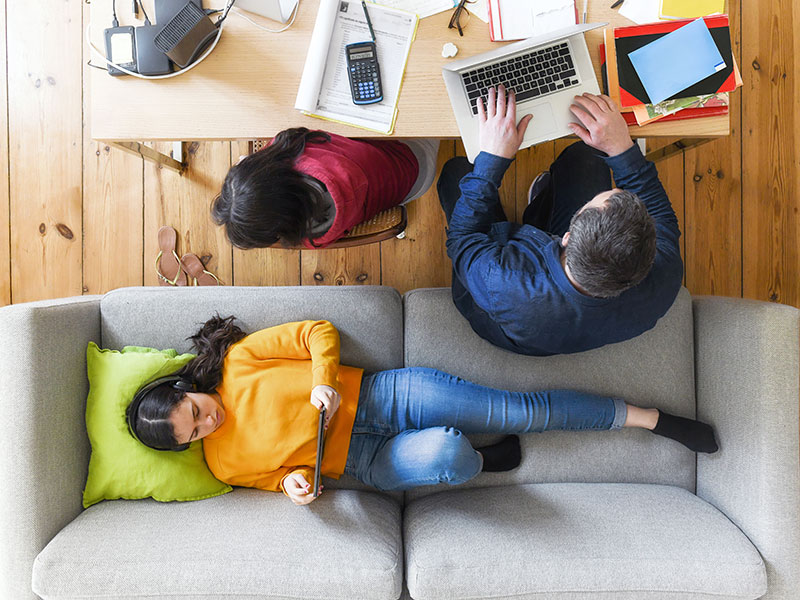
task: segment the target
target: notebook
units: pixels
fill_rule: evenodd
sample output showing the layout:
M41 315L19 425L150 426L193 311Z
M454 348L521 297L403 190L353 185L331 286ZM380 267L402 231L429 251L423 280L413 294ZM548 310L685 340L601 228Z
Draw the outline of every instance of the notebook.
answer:
M517 40L546 34L578 23L575 0L540 0L533 2L526 0L488 0L490 40L495 41Z
M650 103L657 104L675 95L694 84L724 69L726 65L703 19L697 19L629 54L631 62L650 99Z
M724 13L725 11L725 0L661 0L659 17L663 19L684 19Z

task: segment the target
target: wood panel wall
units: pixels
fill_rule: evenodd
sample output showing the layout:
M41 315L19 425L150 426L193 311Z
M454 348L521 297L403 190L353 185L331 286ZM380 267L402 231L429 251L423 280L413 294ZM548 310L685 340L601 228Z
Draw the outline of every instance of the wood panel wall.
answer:
M40 2L7 2L0 23L7 42L0 49L7 68L0 78L0 154L5 185L0 186L0 304L107 291L122 286L155 285L156 232L162 224L172 225L179 233L179 252L195 252L228 285L301 285L385 284L401 290L450 284L450 266L444 248L444 221L434 189L410 205L407 237L360 248L333 251L239 250L232 248L219 228L209 222L209 207L230 165L246 152L246 143L186 143L191 168L182 176L92 140L84 116L88 111L89 53L82 40L89 9L84 2ZM749 297L800 306L800 169L799 72L794 56L800 45L795 32L800 20L800 0L729 0L733 42L745 85L732 96L732 135L673 157L657 165L681 224L686 286L694 293ZM510 219L521 218L529 183L569 142L561 140L521 151L502 184L502 203ZM460 142L443 141L438 163L464 151ZM169 152L171 145L156 144L160 150ZM120 20L129 7L120 5Z

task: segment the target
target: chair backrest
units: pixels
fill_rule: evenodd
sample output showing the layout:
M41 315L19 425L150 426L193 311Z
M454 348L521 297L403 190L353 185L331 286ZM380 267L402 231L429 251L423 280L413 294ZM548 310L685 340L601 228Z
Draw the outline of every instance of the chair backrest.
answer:
M405 294L405 365L434 367L482 385L513 390L571 389L618 397L635 405L654 406L685 417L695 417L694 352L692 307L689 293L683 289L672 307L653 329L631 340L576 354L544 357L523 356L497 348L479 337L453 305L450 289L415 289ZM695 492L696 455L679 444L643 430L625 430L612 432L552 432L522 436L523 460L521 467L507 473L482 474L464 486L472 487L548 482L626 482L676 485ZM441 489L436 486L406 492L407 499L412 499ZM469 436L474 444L483 445L498 437Z

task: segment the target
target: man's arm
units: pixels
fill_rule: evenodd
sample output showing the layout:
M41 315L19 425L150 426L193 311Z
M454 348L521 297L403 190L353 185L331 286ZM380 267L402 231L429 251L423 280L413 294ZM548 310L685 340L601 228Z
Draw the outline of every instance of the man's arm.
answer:
M489 90L487 106L484 107L482 99L478 100L479 135L481 151L475 160L473 171L462 178L460 185L461 195L454 208L450 219L447 243L447 250L455 271L479 306L485 310L488 306L487 290L481 285L492 266L499 262L502 246L487 235L495 218L495 207L499 200L498 188L521 143L532 116L527 114L517 125L516 120L516 104L512 91L506 103L506 90L500 85L497 91L493 88Z
M581 124L570 124L571 130L588 145L607 154L606 162L612 170L617 186L638 196L645 205L656 224L660 252L668 252L679 256L679 247L678 242L680 235L677 218L661 183L654 164L644 159L637 145L633 143L626 124L617 105L606 95L597 96L587 93L576 97L571 109Z

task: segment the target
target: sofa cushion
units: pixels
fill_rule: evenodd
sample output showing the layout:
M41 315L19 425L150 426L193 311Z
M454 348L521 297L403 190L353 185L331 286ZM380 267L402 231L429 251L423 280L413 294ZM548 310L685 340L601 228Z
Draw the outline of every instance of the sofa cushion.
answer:
M282 494L240 488L227 495L197 502L164 505L150 500L103 502L86 510L55 537L36 558L33 570L33 591L46 600L68 598L204 598L320 598L394 600L400 595L403 578L403 564L400 505L389 497L374 493L330 489L308 507L298 507Z
M434 367L483 385L514 390L572 389L619 397L635 405L660 407L672 413L691 418L695 417L693 329L691 298L683 288L672 307L653 329L633 339L581 353L544 357L523 356L498 348L479 337L453 305L450 289L435 288L409 291L405 296L405 365ZM518 483L577 482L652 483L680 486L694 493L696 455L677 443L642 430L627 430L611 432L552 432L522 436L523 463L511 472L482 474L464 485L472 487ZM408 497L413 498L440 490L438 486L409 492ZM470 435L470 439L481 446L491 439Z
M404 530L408 590L415 600L455 599L464 598L578 600L588 596L621 600L673 600L707 598L724 599L755 599L766 592L766 570L760 555L743 533L715 508L681 487L641 484L566 484L539 484L452 491L433 494L410 503L405 509Z
M395 289L378 286L313 287L221 287L147 288L122 288L106 294L101 301L102 347L119 349L127 344L161 348L174 348L180 352L189 350L190 345L186 338L195 333L201 324L218 312L222 316L236 315L242 329L248 333L283 323L302 320L329 320L339 330L341 339L341 363L372 371L403 367L403 312L401 298Z

